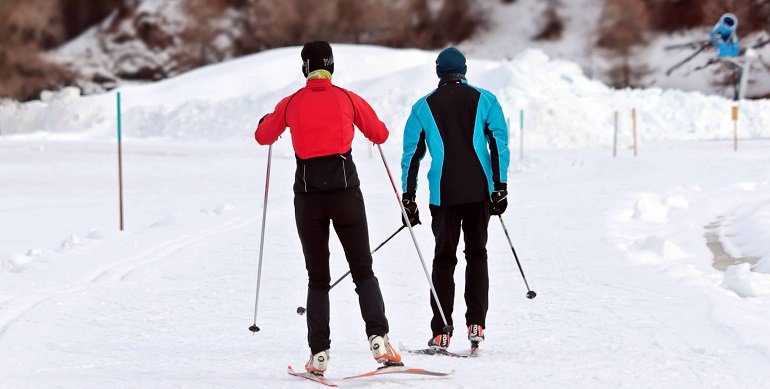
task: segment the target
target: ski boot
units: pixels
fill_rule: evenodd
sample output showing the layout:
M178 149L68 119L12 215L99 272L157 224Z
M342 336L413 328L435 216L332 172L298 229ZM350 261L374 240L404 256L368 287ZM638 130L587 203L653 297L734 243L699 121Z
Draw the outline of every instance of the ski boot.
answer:
M370 345L370 349L372 352L374 358L378 363L382 363L384 367L397 366L402 366L401 357L390 344L388 339L388 335L386 333L384 336L372 335L368 338Z
M323 377L324 372L326 371L329 357L329 350L325 350L315 354L311 355L310 360L306 363L305 367L306 371L314 375Z
M479 347L479 343L485 339L483 331L483 327L480 325L473 324L468 326L468 338L471 343L471 348L473 352Z
M429 340L428 345L431 348L436 350L447 351L450 342L451 335L447 334L438 334L433 338Z

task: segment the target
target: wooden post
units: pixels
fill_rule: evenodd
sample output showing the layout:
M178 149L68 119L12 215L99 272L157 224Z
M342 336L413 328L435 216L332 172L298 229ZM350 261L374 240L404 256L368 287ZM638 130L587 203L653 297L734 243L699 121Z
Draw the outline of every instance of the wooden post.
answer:
M124 231L123 206L123 191L122 168L122 148L121 146L122 142L121 119L121 106L120 91L117 94L117 129L118 151L118 163L119 193L119 223L120 231Z
M522 160L523 158L524 140L524 111L522 108L520 111L520 158L518 159Z
M637 157L638 153L637 134L637 121L636 108L632 108L632 114L633 136L633 141L634 157Z
M613 157L616 157L617 155L618 132L619 113L616 109L614 116L614 128L613 149Z
M739 109L738 105L733 105L732 108L732 119L734 123L734 151L738 151L738 127Z

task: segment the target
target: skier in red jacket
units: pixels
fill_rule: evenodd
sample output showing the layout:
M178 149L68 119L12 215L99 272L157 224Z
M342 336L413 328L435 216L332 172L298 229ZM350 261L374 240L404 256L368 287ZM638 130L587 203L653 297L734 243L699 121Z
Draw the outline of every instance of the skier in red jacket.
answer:
M278 103L273 112L262 117L254 135L260 145L271 145L289 126L296 159L294 191L295 219L304 254L309 279L307 301L308 340L311 356L305 367L308 372L320 375L326 370L330 347L329 304L330 273L329 268L329 222L331 221L344 249L359 299L360 310L366 325L366 331L375 360L386 365L400 365L401 356L391 347L388 338L389 328L379 284L373 272L366 215L360 183L352 157L351 148L355 125L372 143L381 144L388 138L388 130L367 102L354 93L333 85L330 80L334 69L334 60L330 43L322 41L306 43L301 51L303 73L307 79L306 86Z

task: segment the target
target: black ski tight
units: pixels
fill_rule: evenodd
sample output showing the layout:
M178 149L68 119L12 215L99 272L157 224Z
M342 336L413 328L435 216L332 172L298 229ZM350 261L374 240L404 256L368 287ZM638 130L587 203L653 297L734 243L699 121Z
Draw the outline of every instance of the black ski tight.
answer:
M308 286L307 308L308 342L313 354L330 348L329 309L329 288L330 284L329 251L330 223L331 223L342 245L355 284L362 316L366 324L366 335L385 335L388 331L388 324L385 314L384 305L378 282L373 272L365 208L362 193L358 187L341 191L304 193L295 194L295 217L299 236L302 244L309 281Z
M430 206L432 218L432 228L435 240L435 254L433 262L432 279L440 302L449 325L453 325L452 315L455 294L454 271L458 261L456 253L459 242L461 228L464 236L466 265L465 279L466 325L477 324L485 328L485 320L488 308L488 294L489 284L486 246L488 237L489 211L489 201L485 201L451 206ZM431 293L430 299L433 315L431 327L434 336L443 333L443 321L434 299Z

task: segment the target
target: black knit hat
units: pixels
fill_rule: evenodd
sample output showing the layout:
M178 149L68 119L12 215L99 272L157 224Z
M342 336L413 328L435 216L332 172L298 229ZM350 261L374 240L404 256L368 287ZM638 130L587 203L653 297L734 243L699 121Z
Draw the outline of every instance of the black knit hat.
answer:
M441 78L448 74L460 74L465 75L467 71L466 58L459 50L453 47L446 48L438 56L436 60L436 72L438 77Z
M334 59L331 46L327 41L313 41L305 44L301 52L301 56L303 61L302 70L305 77L307 77L310 72L320 69L326 70L333 74L334 70Z

